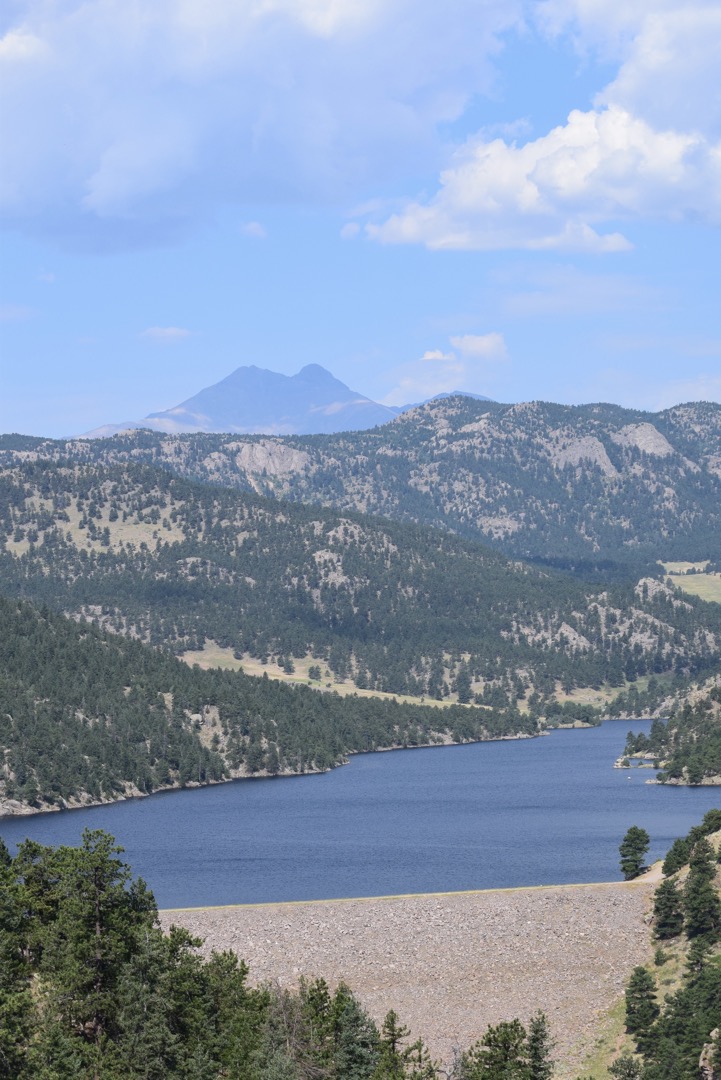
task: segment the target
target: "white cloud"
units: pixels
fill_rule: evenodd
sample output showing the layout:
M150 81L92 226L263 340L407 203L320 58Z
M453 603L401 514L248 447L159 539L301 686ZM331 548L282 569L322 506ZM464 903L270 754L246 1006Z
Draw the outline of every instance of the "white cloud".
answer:
M245 223L241 227L241 231L246 237L257 239L267 239L267 232L262 224L256 221L250 221Z
M408 203L384 222L367 225L369 236L386 243L421 243L431 248L620 251L630 246L618 228L631 219L700 220L721 223L721 95L716 94L721 17L718 0L683 3L678 0L635 0L610 6L606 0L543 0L532 7L532 18L551 36L571 34L580 52L596 52L605 62L618 64L617 75L596 98L593 110L571 112L566 123L525 144L480 133L457 152L441 175L437 194Z
M443 7L430 0L159 0L149 4L128 4L127 0L71 0L53 5L44 0L18 0L0 43L0 94L13 105L0 115L0 140L5 148L0 210L8 220L51 234L93 233L122 244L177 231L179 224L207 216L220 204L356 199L411 172L437 167L441 159L440 125L458 120L471 98L490 89L501 33L519 22L522 0L449 0Z
M697 133L658 132L620 107L612 106L599 111L572 111L566 124L553 129L549 134L520 146L497 139L489 143L477 138L470 140L441 175L441 186L437 195L427 202L412 202L381 225L367 225L369 236L386 243L418 242L433 248L492 250L507 248L539 250L621 251L630 245L621 234L598 229L604 222L639 217L662 217L672 219L702 215L714 222L721 221L721 142L713 145Z
M191 331L185 328L176 327L172 326L168 327L159 327L157 326L148 328L141 333L140 337L162 344L172 344L180 342L190 336Z
M507 359L508 353L503 335L498 332L493 332L481 335L468 334L450 337L451 344L465 356L470 357L496 361L501 361Z
M355 238L360 232L360 225L356 222L348 222L341 228L340 235L342 240L350 240Z
M508 355L503 335L497 331L482 335L469 334L454 336L450 340L457 352L438 349L426 350L419 360L402 365L389 373L389 377L395 381L394 387L383 399L386 405L405 405L457 390L485 393L499 361L505 361Z
M443 362L456 363L457 359L454 353L450 352L445 352L439 349L435 349L433 350L426 350L421 358L421 362Z

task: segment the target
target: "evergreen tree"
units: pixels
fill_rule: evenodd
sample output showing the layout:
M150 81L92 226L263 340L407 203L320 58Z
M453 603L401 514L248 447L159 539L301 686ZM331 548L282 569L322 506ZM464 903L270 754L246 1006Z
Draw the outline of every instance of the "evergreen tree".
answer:
M625 1054L618 1058L608 1067L608 1074L616 1080L640 1080L643 1075L643 1063L628 1054Z
M502 1022L496 1026L489 1026L482 1039L471 1048L462 1060L461 1074L464 1080L528 1080L528 1043L526 1030L518 1019L508 1022Z
M531 1018L528 1028L528 1074L529 1080L550 1080L554 1071L554 1064L551 1056L554 1044L546 1015L540 1011Z
M404 1080L406 1058L403 1048L403 1041L409 1034L409 1029L399 1023L399 1019L394 1010L390 1010L385 1016L381 1030L379 1046L379 1059L377 1067L373 1074L372 1080Z
M336 1080L369 1080L378 1065L379 1049L379 1035L375 1024L346 987L341 983L336 991L333 1002L335 1037L334 1068Z
M682 894L673 880L665 878L655 891L653 912L655 923L655 936L660 940L664 940L678 936L682 931L684 922Z
M650 838L647 831L637 826L631 826L625 835L619 848L621 859L620 867L626 881L636 878L642 871L644 857L650 847Z
M714 884L716 869L715 852L705 837L701 837L695 843L689 861L690 869L683 893L683 902L686 930L690 938L702 936L715 941L721 927L721 902Z
M31 970L27 960L27 920L22 892L17 883L10 857L4 842L0 839L0 1079L5 1080L18 1080L26 1075L27 1049L36 1020L34 1004L30 989Z
M656 1002L655 991L656 987L654 979L647 969L641 966L637 966L632 973L625 995L626 1009L626 1030L631 1034L641 1036L646 1035L659 1013L659 1008Z
M669 876L674 874L688 864L691 852L692 846L686 838L677 838L672 844L664 860L662 870L664 876Z

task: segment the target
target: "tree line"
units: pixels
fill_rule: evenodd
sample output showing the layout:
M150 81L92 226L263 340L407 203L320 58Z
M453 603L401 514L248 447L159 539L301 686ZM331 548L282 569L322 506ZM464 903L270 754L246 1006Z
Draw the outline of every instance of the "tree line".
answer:
M439 1080L450 1075L433 1060L422 1040L413 1038L392 1009L379 1026L344 983L331 990L323 979L301 980L297 991L282 990L272 985L250 986L248 967L232 952L213 952L207 960L197 952L202 942L176 926L163 934L152 894L118 857L122 851L107 833L86 830L80 847L50 848L25 840L13 858L0 840L0 1076L9 1080ZM538 1012L526 1027L516 1020L489 1027L480 1040L459 1056L452 1073L455 1080L545 1080L552 1075L552 1041L545 1016Z

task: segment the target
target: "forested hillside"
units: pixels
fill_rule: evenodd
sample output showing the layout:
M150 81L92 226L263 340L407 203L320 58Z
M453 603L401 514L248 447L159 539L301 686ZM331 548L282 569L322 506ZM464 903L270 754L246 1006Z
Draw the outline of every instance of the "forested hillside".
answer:
M718 1074L721 1045L721 907L719 874L721 810L715 808L707 813L702 823L673 844L663 864L664 877L654 894L653 929L656 947L653 964L635 968L625 992L625 1048L609 1066L609 1075L618 1080L713 1080Z
M510 406L458 397L434 401L374 430L326 436L273 438L214 435L163 436L144 431L107 440L56 442L6 436L0 443L7 465L22 457L110 463L132 461L156 464L195 479L307 503L312 502L428 524L488 542L519 558L545 560L588 577L627 578L661 559L718 559L721 528L721 405L698 402L651 414L608 405L566 406L537 402Z
M539 732L537 721L516 711L456 706L437 708L338 695L229 672L191 668L164 651L24 603L0 598L0 812L113 799L128 794L146 794L163 787L207 783L235 776L327 769L342 762L348 753L402 745L411 746L449 740L461 741Z
M507 560L487 548L440 531L263 499L246 493L188 482L148 466L32 462L5 469L0 478L0 590L70 613L97 617L108 627L178 651L202 648L206 638L258 659L315 656L339 677L352 677L360 688L502 705L524 700L538 715L540 701L561 687L620 685L643 674L696 674L716 665L721 657L721 606L683 596L655 579L604 589L586 587L566 576Z
M649 735L628 736L625 755L629 758L653 759L657 764L659 769L658 777L661 782L690 784L721 783L721 678L715 678L699 689L688 692L682 705L673 712L667 723L655 722Z

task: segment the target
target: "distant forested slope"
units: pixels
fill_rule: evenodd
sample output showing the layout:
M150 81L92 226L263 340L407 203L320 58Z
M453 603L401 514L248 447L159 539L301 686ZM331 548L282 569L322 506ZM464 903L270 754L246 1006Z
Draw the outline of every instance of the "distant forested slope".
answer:
M707 684L684 695L684 701L673 712L667 723L655 722L649 735L629 735L626 746L627 757L651 755L659 764L658 778L663 782L691 784L721 783L721 676L708 680Z
M37 808L151 792L162 787L214 782L232 776L327 769L341 762L349 752L401 745L411 746L449 739L460 741L538 732L536 721L513 710L500 711L460 706L438 708L327 693L230 672L193 669L164 651L18 601L0 598L0 814L29 805Z
M107 440L56 442L9 437L0 440L0 456L9 464L21 457L62 458L108 464L132 461L160 465L186 477L264 494L431 525L488 542L513 556L549 562L592 579L639 576L659 559L720 559L721 551L721 404L694 403L651 414L604 404L573 407L537 402L510 406L459 397L434 401L374 430L336 435L280 438L213 435L163 436L143 431Z
M0 590L66 611L100 618L107 626L179 652L202 647L206 638L256 658L317 656L339 677L352 677L360 688L441 698L455 692L461 700L503 706L529 693L552 694L558 681L565 687L617 685L644 673L699 673L716 665L721 657L721 606L682 596L653 578L632 587L592 588L552 572L509 561L485 547L433 529L306 507L183 480L148 466L67 463L18 463L0 473Z

